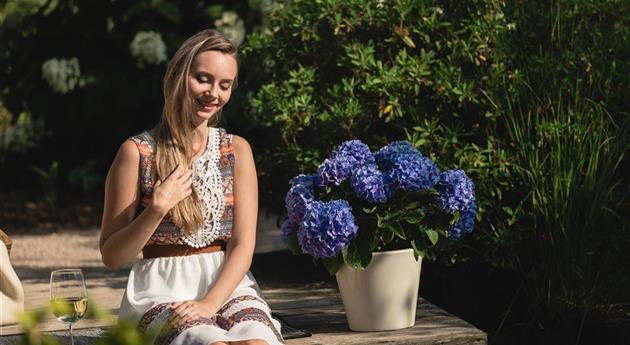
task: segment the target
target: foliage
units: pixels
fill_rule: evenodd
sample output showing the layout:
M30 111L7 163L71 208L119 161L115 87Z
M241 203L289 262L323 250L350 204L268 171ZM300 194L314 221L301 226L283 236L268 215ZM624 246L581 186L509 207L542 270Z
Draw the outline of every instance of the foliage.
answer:
M44 135L44 126L42 120L33 120L30 113L22 111L14 122L12 113L0 102L0 162L3 162L8 154L18 152L25 152L33 148Z
M480 213L484 213L489 204L501 201L503 187L509 182L504 149L492 134L496 112L487 96L494 80L505 73L502 62L495 57L494 42L507 28L499 1L460 2L416 1L378 2L328 0L315 2L299 1L282 4L270 15L269 32L252 35L245 50L245 67L259 61L248 86L258 90L252 97L253 118L259 126L255 140L260 143L258 164L266 203L281 212L280 200L286 192L286 181L299 172L317 168L327 152L329 143L358 138L374 147L404 136L422 151L437 154L429 157L445 167L458 166L468 172L477 183ZM491 213L489 222L500 223Z
M41 166L55 159L70 171L89 160L93 160L98 171L104 174L123 140L155 124L159 118L163 101L161 83L166 63L185 38L202 29L217 28L246 39L248 34L261 24L260 14L267 0L221 1L187 1L163 0L121 1L97 0L86 2L73 0L61 1L20 0L0 2L0 96L7 110L14 114L27 113L32 122L39 124L45 122L48 136L30 146L29 157L22 156L23 150L10 151L12 161L22 163L3 165L2 187L29 189L37 183L19 177L24 175L24 164ZM239 114L239 95L235 95L224 113L229 118L232 112ZM26 132L19 125L12 133ZM11 140L12 147L20 147L16 141ZM6 156L3 145L0 156Z
M568 100L561 94L553 98L540 98L533 96L524 100L515 94L505 113L506 126L514 148L518 179L523 182L519 189L524 201L524 210L518 225L524 232L526 246L521 247L519 264L534 314L540 319L558 321L581 317L591 309L596 309L608 298L607 294L622 283L617 267L623 264L623 244L627 242L626 228L621 216L623 203L628 200L622 185L620 165L630 147L624 137L630 134L630 118L618 126L601 105L580 97ZM521 91L523 98L530 93Z
M425 157L407 141L397 141L385 146L373 154L367 145L358 140L342 142L320 166L316 175L298 175L290 181L291 187L285 199L288 217L282 224L283 237L295 254L305 253L321 260L332 275L344 264L358 268L365 268L371 262L372 252L408 248L413 248L416 257L428 255L427 250L438 243L439 236L459 239L462 235L472 231L476 212L473 183L462 170L451 170L440 173L433 161Z
M46 171L38 167L32 167L32 169L38 176L40 184L42 188L43 196L43 200L48 206L52 208L56 208L58 199L57 198L57 178L59 174L59 162L54 160Z
M510 63L538 93L553 93L561 88L567 95L587 95L596 102L602 102L615 118L618 112L627 112L627 96L630 92L630 58L630 3L626 1L612 0L570 0L545 2L513 1L506 8L506 15L514 24L516 28L511 35L504 37L505 41L502 45Z
M116 321L116 317L107 310L98 305L94 300L89 300L86 318L95 319L111 324L105 334L94 343L98 345L130 345L151 344L152 334L143 334L134 325L124 321ZM57 338L51 335L42 333L38 331L37 326L43 322L47 315L53 314L53 308L59 308L59 306L54 307L50 305L33 311L28 311L21 314L19 319L19 323L23 331L23 336L19 343L22 345L59 345L63 343Z

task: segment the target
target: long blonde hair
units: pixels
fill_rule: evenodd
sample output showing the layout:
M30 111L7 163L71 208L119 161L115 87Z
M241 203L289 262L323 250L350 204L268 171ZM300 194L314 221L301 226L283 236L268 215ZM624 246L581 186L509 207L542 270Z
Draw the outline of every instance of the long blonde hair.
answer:
M154 181L165 178L180 164L190 167L194 153L192 139L193 132L192 117L194 111L188 85L188 77L195 58L198 54L207 51L217 51L231 55L238 61L236 47L224 36L216 30L206 29L189 38L182 44L168 64L163 83L164 105L160 121L156 127L155 136L157 147ZM201 229L204 223L199 197L194 188L191 196L181 201L169 211L171 220L189 234L193 233ZM208 126L215 126L220 121L220 110L208 122ZM232 87L236 87L236 79Z

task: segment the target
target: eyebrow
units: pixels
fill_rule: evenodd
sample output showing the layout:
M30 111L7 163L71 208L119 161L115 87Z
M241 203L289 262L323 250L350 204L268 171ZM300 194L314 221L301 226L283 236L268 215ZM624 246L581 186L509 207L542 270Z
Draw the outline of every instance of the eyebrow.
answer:
M213 77L215 76L210 73L203 71L195 71L194 74L198 75L207 76L205 77L210 77L215 78ZM227 82L232 82L235 80L231 79L223 79L219 81L222 83Z

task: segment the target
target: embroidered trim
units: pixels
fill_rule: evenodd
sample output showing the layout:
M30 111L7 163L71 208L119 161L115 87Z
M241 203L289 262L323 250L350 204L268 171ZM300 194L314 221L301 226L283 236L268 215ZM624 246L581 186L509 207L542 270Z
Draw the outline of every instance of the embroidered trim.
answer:
M221 221L224 211L224 204L223 179L219 167L219 162L221 157L220 146L221 135L219 130L209 126L209 135L206 150L204 154L193 162L193 186L201 201L202 212L204 220L203 228L199 231L193 234L187 234L180 230L183 241L190 246L197 248L207 246L219 236L219 232L221 228Z

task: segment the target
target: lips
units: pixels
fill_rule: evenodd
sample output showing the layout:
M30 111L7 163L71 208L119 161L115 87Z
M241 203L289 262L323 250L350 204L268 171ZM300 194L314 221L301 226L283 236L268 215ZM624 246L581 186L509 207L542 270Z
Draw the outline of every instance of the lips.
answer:
M199 99L196 99L197 103L205 110L210 110L214 107L217 107L219 103L205 102Z

